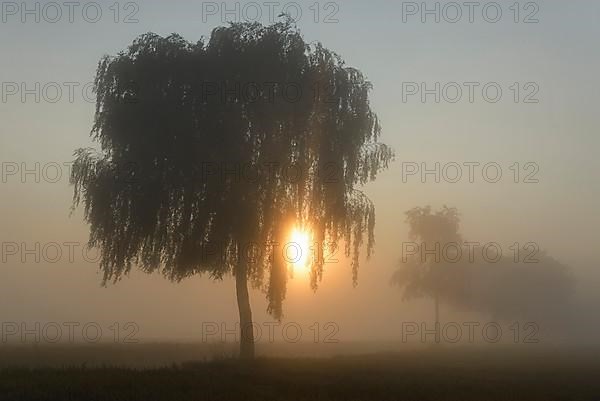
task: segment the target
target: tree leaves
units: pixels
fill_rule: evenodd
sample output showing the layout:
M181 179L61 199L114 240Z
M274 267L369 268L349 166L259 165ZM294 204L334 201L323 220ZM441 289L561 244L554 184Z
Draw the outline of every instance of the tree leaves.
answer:
M252 243L263 252L251 261L246 261L253 284L264 287L270 302L268 310L280 318L287 277L281 253L270 244L283 242L292 224L309 225L320 245L345 237L347 254L352 256L353 278L356 283L360 248L366 231L368 255L374 246L375 207L362 192L358 197L355 187L374 179L393 157L392 149L378 142L381 127L367 100L371 85L358 70L344 66L342 58L318 44L309 47L290 21L267 25L240 23L214 29L208 43L193 44L174 34L165 38L149 33L138 37L126 51L99 61L95 85L97 97L95 121L91 134L102 147L98 155L88 150L78 150L72 176L75 206L82 202L91 228L90 245L100 247L105 281L120 279L134 264L149 272L159 270L172 281L205 272L218 279L231 272L239 262L239 249ZM323 272L323 258L316 258L311 276L314 289ZM242 172L259 171L250 178ZM291 166L297 174L290 176Z

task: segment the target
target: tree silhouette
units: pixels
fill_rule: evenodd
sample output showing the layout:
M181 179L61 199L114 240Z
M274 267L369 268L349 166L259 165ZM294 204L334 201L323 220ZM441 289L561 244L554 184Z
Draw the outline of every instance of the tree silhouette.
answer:
M428 296L434 299L434 313L436 328L439 324L439 306L440 298L454 298L464 284L458 279L456 266L451 262L456 258L462 243L462 238L458 231L460 219L457 209L445 207L433 214L429 205L425 207L416 207L406 212L406 221L409 225L409 239L415 241L402 248L408 255L403 255L399 269L393 274L391 283L404 288L403 300L407 300L424 296Z
M538 252L524 247L517 253L503 256L497 261L492 263L484 260L479 256L471 263L462 263L469 271L470 278L467 291L468 297L457 300L461 305L470 309L490 315L493 320L510 320L518 319L538 322L542 321L547 325L564 322L573 309L572 305L574 288L574 279L569 268L543 251Z
M563 322L572 308L573 278L568 267L551 257L545 251L539 252L529 244L518 248L514 246L510 248L510 253L484 257L483 252L471 250L459 232L459 215L456 209L444 207L433 214L428 206L414 208L406 213L410 228L409 238L416 241L402 251L410 255L404 255L399 267L392 277L392 283L404 289L403 300L426 296L433 297L435 304L435 323L439 325L439 304L440 300L452 305L488 315L494 320L526 319L537 322L543 321L547 324Z
M126 51L100 60L95 81L97 100L92 137L100 143L102 150L77 149L71 180L74 187L74 207L83 202L85 219L90 225L90 246L100 248L104 283L121 279L135 264L147 272L160 271L173 282L203 272L215 279L234 274L240 319L240 356L250 359L255 353L247 282L266 291L269 312L279 320L282 316L282 303L285 297L288 263L280 251L292 226L309 226L318 246L345 240L345 254L352 258L353 280L356 284L360 250L365 232L367 256L374 246L375 205L356 187L374 179L393 157L392 149L378 142L381 127L367 99L371 86L360 71L346 66L340 57L320 44L307 45L295 26L289 21L266 26L256 23L235 23L214 29L208 42L189 43L175 33L165 38L149 33L138 37ZM324 258L316 257L311 265L311 285L315 291L323 273Z

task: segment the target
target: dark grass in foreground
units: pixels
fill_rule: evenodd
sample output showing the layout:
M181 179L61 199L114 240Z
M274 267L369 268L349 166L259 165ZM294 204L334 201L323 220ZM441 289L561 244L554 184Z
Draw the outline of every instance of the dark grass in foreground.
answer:
M379 400L600 400L600 353L596 350L523 349L515 347L508 349L448 349L409 351L397 353L345 356L318 359L296 358L262 358L250 363L229 360L180 364L172 367L149 369L105 368L6 368L0 372L0 400L167 400L171 401L186 400Z

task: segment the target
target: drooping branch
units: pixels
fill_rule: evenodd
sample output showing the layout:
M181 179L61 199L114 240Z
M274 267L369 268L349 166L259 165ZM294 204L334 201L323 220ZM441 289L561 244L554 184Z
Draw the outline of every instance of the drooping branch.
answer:
M206 273L217 279L233 272L241 249L249 240L261 250L247 269L252 284L266 288L270 312L280 318L287 279L285 262L267 244L283 241L293 222L310 226L315 239L323 245L344 239L356 284L363 236L366 232L368 256L374 245L375 206L357 187L375 178L393 157L392 149L379 142L380 124L368 101L371 85L358 70L346 66L340 57L320 44L307 45L290 21L267 25L240 23L215 29L207 42L189 43L176 34L164 38L154 34L141 35L126 51L99 61L95 85L97 97L95 121L92 134L102 147L98 155L88 150L77 150L72 177L75 205L83 202L85 217L91 226L90 245L100 247L104 281L118 280L135 265L148 272L159 270L171 280L180 280L193 274ZM323 273L323 261L318 257L312 267L311 284L315 289ZM251 179L239 172L245 168L257 172ZM293 98L287 92L291 87L297 91Z

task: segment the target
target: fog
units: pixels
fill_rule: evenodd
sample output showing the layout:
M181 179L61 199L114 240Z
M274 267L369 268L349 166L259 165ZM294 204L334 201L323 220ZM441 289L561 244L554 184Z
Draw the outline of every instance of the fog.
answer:
M374 251L369 259L363 244L357 286L353 285L351 259L343 254L344 245L323 267L323 277L315 291L311 288L309 274L298 268L288 282L281 322L268 313L265 292L251 287L250 298L254 321L259 328L258 344L285 344L286 354L303 355L312 343L315 355L419 347L434 342L434 299L427 293L405 299L402 286L394 285L391 277L406 265L407 244L421 244L423 238L411 238L406 211L430 205L433 214L446 206L458 209L461 241L477 242L475 259L458 274L450 273L441 287L448 290L469 281L468 294L450 291L439 299L440 341L448 346L467 343L494 344L532 343L553 346L599 345L600 274L597 269L599 171L597 95L600 86L598 45L600 4L581 1L539 1L538 23L516 23L507 7L503 19L493 25L478 17L474 23L421 23L419 14L404 16L401 2L342 2L333 23L314 23L307 4L297 25L307 43L319 41L342 56L349 66L359 68L373 85L369 100L382 125L381 140L395 151L395 160L371 182L361 188L375 206ZM202 3L143 1L135 17L139 22L115 24L111 13L94 25L76 17L74 23L19 23L9 19L1 27L3 101L0 107L1 215L0 310L3 343L50 343L57 324L66 342L71 324L75 343L118 341L212 343L237 341L238 310L235 281L231 275L215 281L206 273L172 283L159 273L146 274L135 268L118 282L103 286L97 251L85 249L90 231L81 206L72 211L73 187L69 183L74 149L99 146L88 136L94 120L95 98L84 85L94 80L97 64L103 54L115 55L143 33L154 32L164 37L175 31L193 43L222 23L219 15L203 15ZM482 259L481 247L492 242L504 258L495 264ZM43 90L50 82L62 88L62 96L53 103L55 86ZM503 97L494 103L486 97L499 87ZM475 82L472 102L465 82ZM537 262L523 263L522 258L531 254ZM456 89L462 89L462 97L453 103ZM76 83L71 100L67 83ZM481 89L492 82L494 87L486 94ZM453 341L458 326L461 340ZM519 249L518 264L512 261Z

